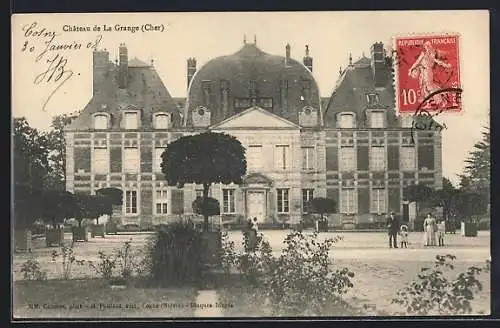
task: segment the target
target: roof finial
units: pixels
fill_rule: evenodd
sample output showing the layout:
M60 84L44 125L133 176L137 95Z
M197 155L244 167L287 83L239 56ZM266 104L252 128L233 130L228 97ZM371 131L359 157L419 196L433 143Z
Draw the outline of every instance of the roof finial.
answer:
M342 75L342 66L340 66L339 69L339 75Z
M309 57L309 46L307 45L305 45L305 53L306 57Z
M151 66L154 66L154 59L151 59Z
M257 41L256 34L254 34L254 43L256 46Z
M363 50L362 55L363 56L361 57L366 58L365 56L365 52Z
M349 53L349 65L352 65L352 55L353 54Z
M243 44L246 44L246 34L244 34L243 40Z

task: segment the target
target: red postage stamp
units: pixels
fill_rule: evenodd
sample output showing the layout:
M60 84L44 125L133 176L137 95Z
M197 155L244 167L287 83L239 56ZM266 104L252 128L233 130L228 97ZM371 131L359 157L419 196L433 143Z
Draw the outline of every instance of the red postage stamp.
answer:
M460 75L460 36L456 34L436 34L434 35L395 37L394 42L395 59L394 63L395 71L395 87L396 107L399 114L415 114L420 111L433 112L461 112L462 108L461 93L462 93Z

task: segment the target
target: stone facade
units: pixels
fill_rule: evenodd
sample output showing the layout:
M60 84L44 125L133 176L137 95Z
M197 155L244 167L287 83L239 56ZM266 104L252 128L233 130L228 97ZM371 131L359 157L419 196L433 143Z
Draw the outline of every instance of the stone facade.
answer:
M192 202L201 192L202 186L187 184L182 189L168 187L160 168L160 154L169 143L181 137L206 131L223 132L235 136L247 150L248 171L241 186L213 184L209 193L221 203L221 221L239 223L249 217L257 217L261 223L297 223L305 213L304 202L313 197L334 198L338 212L329 216L330 225L344 228L365 222L383 221L388 212L404 213L403 189L411 183L424 183L440 189L442 180L440 131L415 131L395 115L390 70L379 62L364 57L342 70L335 89L329 98L320 98L317 86L312 75L312 60L308 48L302 64L290 58L288 45L285 57L266 54L254 44L245 44L240 51L232 55L214 59L197 71L195 58L188 59L188 99L172 98L153 67L136 59L128 61L128 51L124 45L120 46L120 63L114 65L105 51L94 52L94 93L90 102L66 130L66 189L76 193L93 193L102 187L116 187L124 190L124 205L113 214L120 217L124 225L136 225L144 228L192 215ZM380 55L380 44L374 44L371 56Z

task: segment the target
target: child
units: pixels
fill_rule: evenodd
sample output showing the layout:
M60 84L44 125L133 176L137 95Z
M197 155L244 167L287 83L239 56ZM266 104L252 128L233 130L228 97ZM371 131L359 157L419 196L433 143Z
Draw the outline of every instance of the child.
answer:
M402 248L407 248L408 240L408 227L405 225L401 225L399 235L400 233L401 247Z
M437 225L438 243L439 246L444 246L445 227L445 221L443 220L438 224Z

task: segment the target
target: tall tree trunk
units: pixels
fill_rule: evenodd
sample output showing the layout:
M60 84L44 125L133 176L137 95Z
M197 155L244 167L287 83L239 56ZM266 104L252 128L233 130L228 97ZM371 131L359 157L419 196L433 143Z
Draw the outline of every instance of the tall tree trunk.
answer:
M210 185L209 183L204 183L203 186L203 206L204 226L204 231L208 231L209 229L209 217L206 210L206 204L208 196Z

